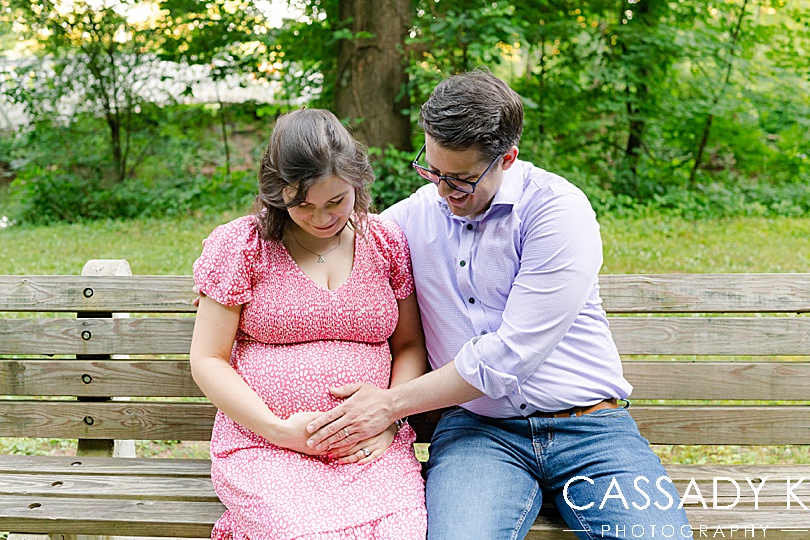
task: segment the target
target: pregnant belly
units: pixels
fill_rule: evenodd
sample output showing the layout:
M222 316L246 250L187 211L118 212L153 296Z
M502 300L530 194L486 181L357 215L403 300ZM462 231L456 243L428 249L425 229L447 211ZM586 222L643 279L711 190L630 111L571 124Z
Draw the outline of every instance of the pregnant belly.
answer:
M299 411L328 411L339 403L329 392L330 388L356 382L361 382L385 388L389 385L391 360L387 342L373 344L345 341L318 341L288 345L271 345L255 342L237 342L232 355L232 361L237 371L278 417L285 418Z

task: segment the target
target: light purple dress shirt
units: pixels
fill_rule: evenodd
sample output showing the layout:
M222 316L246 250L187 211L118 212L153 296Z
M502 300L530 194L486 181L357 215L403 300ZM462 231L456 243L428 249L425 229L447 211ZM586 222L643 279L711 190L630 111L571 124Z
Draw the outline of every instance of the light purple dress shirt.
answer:
M606 398L626 398L633 388L623 377L619 354L612 339L599 294L598 275L602 262L601 240L595 215L584 193L564 179L519 159L505 174L503 182L487 211L471 219L454 216L431 183L382 213L401 227L409 242L419 304L430 362L434 370L452 361L463 379L487 395L463 405L471 412L495 418L526 416L536 411L556 411L594 404Z

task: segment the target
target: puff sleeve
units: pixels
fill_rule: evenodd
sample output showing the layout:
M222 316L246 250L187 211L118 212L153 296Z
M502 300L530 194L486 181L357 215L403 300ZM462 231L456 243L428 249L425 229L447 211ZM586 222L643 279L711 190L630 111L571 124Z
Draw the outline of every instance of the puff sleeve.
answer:
M261 239L253 217L247 216L218 227L206 239L202 253L193 266L193 275L195 283L201 292L223 305L232 306L249 303L252 298L252 285L255 261L260 250Z
M378 239L389 263L389 280L396 299L402 300L415 291L415 287L408 243L404 233L394 222L384 218L373 216Z

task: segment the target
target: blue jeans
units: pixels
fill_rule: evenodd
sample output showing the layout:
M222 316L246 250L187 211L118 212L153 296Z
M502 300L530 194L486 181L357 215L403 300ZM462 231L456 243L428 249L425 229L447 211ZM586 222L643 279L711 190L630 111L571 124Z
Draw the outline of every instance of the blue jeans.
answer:
M427 473L428 540L519 540L527 535L545 498L553 501L570 529L581 539L690 538L692 534L684 511L678 508L680 498L659 460L639 433L635 422L625 409L603 409L587 415L561 418L492 419L457 408L444 413L431 441Z

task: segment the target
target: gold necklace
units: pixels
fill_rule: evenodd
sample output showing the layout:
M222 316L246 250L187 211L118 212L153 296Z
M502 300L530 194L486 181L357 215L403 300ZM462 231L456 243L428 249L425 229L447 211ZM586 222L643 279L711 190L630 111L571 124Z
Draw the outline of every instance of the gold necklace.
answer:
M338 236L338 241L337 245L327 251L322 253L318 253L311 250L302 245L294 233L292 228L290 228L290 232L295 242L303 249L308 252L318 256L317 263L324 263L326 262L323 256L328 254L336 249L340 246L341 242L342 234L342 229Z

